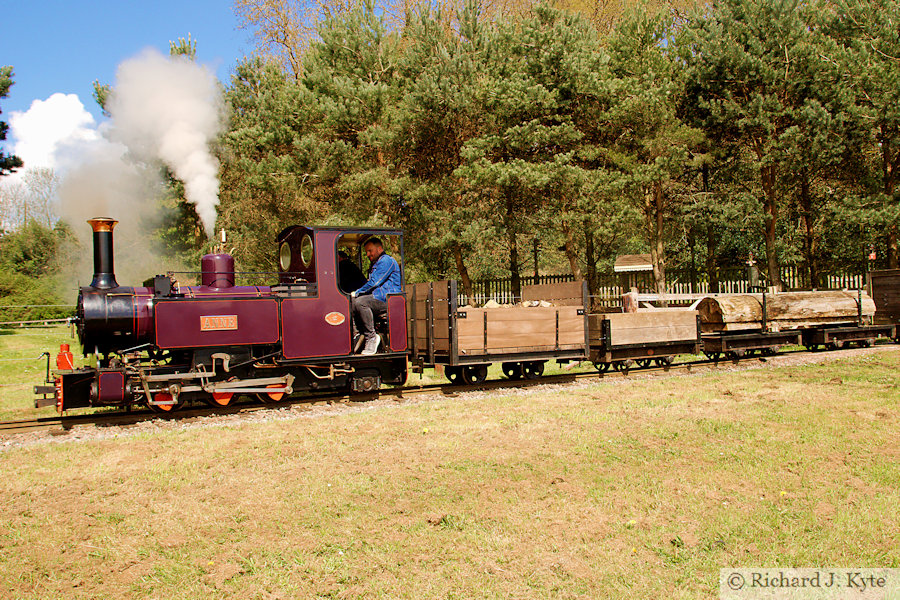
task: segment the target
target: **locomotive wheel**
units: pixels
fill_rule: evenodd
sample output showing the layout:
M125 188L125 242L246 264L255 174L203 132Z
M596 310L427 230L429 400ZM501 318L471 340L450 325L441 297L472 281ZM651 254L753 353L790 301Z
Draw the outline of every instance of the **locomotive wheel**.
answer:
M228 406L234 396L234 393L224 392L215 392L206 397L206 401L211 405L217 407L223 407Z
M183 406L183 401L179 400L174 404L148 404L148 407L155 412L165 414L174 412ZM154 401L159 402L169 402L173 400L173 396L167 392L159 392L154 395Z
M523 375L523 367L521 363L502 363L502 369L503 373L508 379L512 380L516 380L520 379Z
M487 365L476 365L463 367L461 375L463 382L467 385L473 385L481 383L485 381L487 377L488 371Z
M596 362L598 363L594 363L595 368L601 373L605 373L605 372L609 371L611 365L607 362Z
M259 393L255 394L255 396L258 400L264 403L272 403L281 401L285 397L285 393L282 391L277 392ZM266 387L270 388L282 388L285 386L278 384L273 384Z
M445 374L448 380L453 384L460 384L462 381L462 368L457 366L445 366Z
M544 369L544 361L532 361L528 362L522 363L523 375L525 379L534 380L539 378L543 375Z

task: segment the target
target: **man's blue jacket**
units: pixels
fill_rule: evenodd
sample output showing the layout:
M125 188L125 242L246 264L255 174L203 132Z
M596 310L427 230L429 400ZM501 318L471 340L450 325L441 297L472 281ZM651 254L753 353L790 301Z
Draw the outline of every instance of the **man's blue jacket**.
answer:
M379 300L385 302L388 294L401 292L401 273L400 268L396 260L384 252L375 262L371 267L369 277L366 283L357 290L357 295L362 295L371 292L374 297Z

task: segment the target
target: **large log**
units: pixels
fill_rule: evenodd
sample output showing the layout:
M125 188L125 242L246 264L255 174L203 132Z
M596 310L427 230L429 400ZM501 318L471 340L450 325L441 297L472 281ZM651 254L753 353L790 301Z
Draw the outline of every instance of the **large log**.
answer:
M817 325L855 323L861 314L865 322L870 322L875 312L875 304L866 292L862 294L862 307L860 312L858 292L847 291L822 291L818 292L790 292L765 295L765 321L773 331ZM727 295L704 298L697 306L704 332L758 329L762 327L763 317L763 296L759 293L758 294Z

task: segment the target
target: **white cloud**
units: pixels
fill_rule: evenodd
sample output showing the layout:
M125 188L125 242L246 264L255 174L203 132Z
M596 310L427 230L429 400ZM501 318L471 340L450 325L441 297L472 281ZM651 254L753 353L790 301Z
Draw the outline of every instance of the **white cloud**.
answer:
M58 171L63 171L78 161L75 157L83 147L97 143L101 139L96 122L93 117L84 107L77 95L57 93L52 95L46 100L35 100L26 112L12 112L9 121L11 138L14 142L13 152L23 160L25 169L41 167L48 167Z

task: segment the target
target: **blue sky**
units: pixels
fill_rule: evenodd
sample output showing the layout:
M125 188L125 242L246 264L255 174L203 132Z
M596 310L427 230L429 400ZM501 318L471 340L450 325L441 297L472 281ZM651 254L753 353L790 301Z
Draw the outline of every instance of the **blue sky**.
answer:
M78 1L8 0L0 7L0 65L11 65L15 68L14 84L8 97L0 100L1 119L8 121L12 111L27 111L34 100L45 100L54 93L77 94L83 105L99 121L102 115L91 97L93 80L113 83L117 65L150 45L167 54L169 41L190 35L197 43L198 61L213 69L221 81L227 82L234 67L241 58L253 50L250 31L240 30L230 0L158 0L138 2L123 0Z

